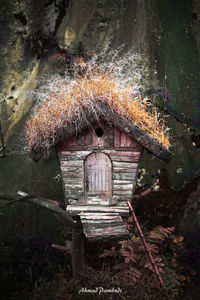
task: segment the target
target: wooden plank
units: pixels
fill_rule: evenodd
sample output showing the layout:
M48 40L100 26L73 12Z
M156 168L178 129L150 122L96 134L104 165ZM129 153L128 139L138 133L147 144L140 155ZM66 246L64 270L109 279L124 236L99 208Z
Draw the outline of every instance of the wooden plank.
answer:
M98 218L102 219L102 222L105 218L105 220L109 220L113 218L121 218L121 217L118 212L114 212L110 211L106 212L96 211L89 211L91 212L87 211L82 211L80 214L80 216L84 219L98 219Z
M83 189L83 185L81 184L72 184L66 183L64 186L66 190L70 190L68 189L73 190L75 190L80 191L78 190L82 191Z
M76 178L72 177L74 178L70 177L63 177L63 183L68 184L79 184L80 186L80 183L83 187L83 178L81 177Z
M81 176L83 176L83 168L82 170L80 169L75 171L68 169L70 170L63 170L61 167L61 170L63 177L69 177L69 175L72 179L74 177L72 176L77 177L76 175Z
M119 156L110 156L113 162L128 162L132 163L130 162L137 163L139 161L139 157L129 157L123 156L125 157L121 156L117 157Z
M83 176L83 171L82 171L76 172L78 171L74 172L66 171L62 171L62 168L61 170L63 179L64 178L82 178Z
M128 206L127 202L128 200L126 199L130 199L130 195L118 195L122 198L118 199L117 205L121 205L119 204L123 202L127 204L127 208ZM116 197L118 196L113 196Z
M105 206L109 205L109 198L104 199L103 197L103 199L100 197L89 197L88 195L87 200L87 204L90 205L99 205L103 206L101 205L107 205Z
M59 161L61 162L68 161L72 162L70 161L81 161L83 162L85 158L87 155L87 154L84 156L80 156L80 157L73 155L69 155L59 156Z
M65 196L70 199L77 200L81 199L83 197L83 193L79 192L81 193L77 193L65 192Z
M59 150L60 152L67 151L72 151L70 152L79 151L90 151L94 148L99 149L99 147L97 147L90 145L80 146L76 145L78 146L73 146L65 148L64 147L60 147ZM130 151L130 148L129 149Z
M119 130L119 129L115 127L114 130L114 145L120 147L131 147L138 146L138 143L133 139L128 136L127 135L127 134Z
M132 184L133 186L134 181L132 180L113 180L113 185L118 185L116 186L123 185L128 185Z
M75 146L70 146L66 148L67 147L57 147L57 151L59 152L68 151L74 152L75 151L89 151L95 149L102 149L102 151L108 151L108 152L113 150L118 151L126 152L129 151L141 151L142 147L141 146L133 147L115 147L117 146L112 147L108 146L109 147L94 145L77 146L79 145Z
M90 129L88 128L86 129L80 133L78 134L77 139L77 145L80 146L91 145L92 143L92 133Z
M91 220L82 220L81 218L82 225L83 223L84 228L86 228L90 230L95 230L111 227L111 226L114 227L121 226L121 220L117 219L119 220L107 220L107 222L102 222L102 220L93 220L91 223Z
M121 137L120 132L115 126L114 131L114 145L117 146L121 146Z
M82 182L74 183L76 184L65 182L64 183L64 187L67 192L68 189L68 192L71 188L71 190L75 190L84 191L84 188Z
M127 172L129 173L114 172L113 173L113 180L123 180L121 181L132 180L130 179L134 180L136 176L136 173L131 173Z
M94 217L98 216L96 217L101 216L102 218L106 217L105 218L112 216L119 216L119 215L118 213L110 212L82 212L81 211L80 216L87 217L93 217L94 215Z
M100 219L102 221L103 219L103 222L112 222L114 220L118 220L119 218L119 216L117 214L113 215L105 215L107 216L103 215L95 215L93 212L93 214L89 216L87 215L88 216L83 215L83 217L81 214L81 217L83 221L85 220L93 222L93 221L95 222L99 222Z
M113 147L114 145L114 131L113 127L108 124L105 124L104 127L105 132L104 147Z
M112 221L103 222L99 220L100 221L95 221L91 222L90 220L81 220L82 224L86 230L87 229L88 231L92 230L96 230L94 231L101 229L107 229L109 227L115 227L120 226L121 228L122 224L121 226L121 221L119 220L115 221L111 220Z
M120 212L127 212L125 211L129 210L128 206L127 205L127 209L122 209L121 207L115 206L109 206L111 207L103 206L75 206L77 207L71 206L67 206L67 211L71 210L72 211L79 211L84 212L84 211L88 212L86 211L95 212L117 212L117 213L119 212L118 209L120 209Z
M138 163L123 162L115 162L114 160L113 165L113 167L116 168L121 168L136 169L138 167Z
M96 235L94 231L94 233L86 234L88 233L84 232L86 236L87 239L92 242L104 242L117 241L126 240L130 238L130 234L126 232L115 232L117 233L110 231L112 232L105 233L105 235L100 235L102 234Z
M80 187L80 189L70 190L67 189L67 190L64 191L69 195L77 195L78 196L83 194L83 191Z
M89 155L92 151L61 151L58 153L59 157L60 157L64 158L63 157L71 155L76 157L77 159L80 158L84 159L85 157L85 156Z
M112 227L108 229L103 229L100 231L96 232L96 230L92 231L88 231L87 233L86 229L84 232L86 236L86 238L90 240L91 241L107 241L128 239L130 238L130 234L129 234L128 230L126 230L122 227L117 230L113 230L113 227Z
M63 141L59 144L58 148L61 147L65 147L65 148L69 146L75 146L76 144L76 136L71 136L73 137L70 137L67 139Z
M127 143L126 134L121 132L120 133L121 141L119 142L121 142L119 146L123 147L124 145L125 147L128 146Z
M71 172L82 171L82 168L80 167L66 167L62 166L61 169L63 172Z
M107 235L112 236L114 234L122 234L127 233L128 230L123 227L125 227L121 222L117 224L110 224L110 226L104 226L97 228L93 227L87 223L83 224L83 229L85 234L86 232L86 237L92 236L93 235L97 236L99 235L103 236Z
M128 173L136 175L136 173L137 169L135 168L129 169L131 168L117 167L113 167L113 173Z
M83 221L84 219L91 220L91 221L94 220L99 220L97 219L106 220L119 219L121 218L118 213L104 213L101 212L97 213L86 213L83 215L82 216Z
M126 229L123 227L125 227L121 220L116 224L117 223L112 223L107 225L103 227L97 227L101 224L98 224L95 226L87 222L85 223L82 222L82 218L81 217L81 221L85 230L87 227L87 232L90 233L94 232L96 235L101 234L99 235L104 235L110 233L114 231L115 232L122 232Z
M83 230L86 237L88 239L91 241L101 241L116 240L120 240L129 238L129 233L123 222L123 221L121 217L118 213L115 213L114 217L113 215L105 215L105 213L101 213L99 211L96 215L95 212L92 216L91 212L87 217L85 216L80 215L80 218L83 226ZM107 219L104 218L106 217Z
M116 191L126 191L129 190L127 191L132 191L133 188L133 184L119 185L113 184L113 190Z
M88 236L87 238L92 242L114 242L119 241L126 240L130 238L130 234L123 234L125 233L121 234L118 233L116 234L101 236L97 235L99 236L92 235L94 236Z
M77 161L60 161L60 166L63 167L83 167L83 160L78 160L80 161L75 160Z
M110 149L105 149L102 151L110 156L115 156L120 157L120 156L124 157L125 156L131 158L134 156L134 153L138 155L142 152L137 149L139 148L128 149L128 151L123 149L123 148L116 149L118 150L111 148L113 149L108 150Z
M117 216L112 216L105 218L105 215L103 219L101 216L96 216L84 217L83 215L82 220L83 222L87 222L93 224L98 224L103 222L104 224L109 223L107 224L114 222L118 223L117 222L119 221L119 217Z
M86 236L86 238L91 238L92 236L94 237L101 236L103 238L105 236L109 236L111 237L113 235L121 235L126 234L129 232L125 230L123 226L119 226L116 228L112 227L108 228L104 228L94 229L84 228L84 232Z
M113 195L114 200L121 201L127 201L131 199L132 195L122 195L116 194L118 195Z
M129 191L124 190L116 191L114 189L113 194L113 196L117 195L121 196L119 195L132 195L132 190L127 190Z
M122 202L118 202L118 206L121 207L127 207L127 202L125 201L120 201Z
M127 206L126 208L118 206L113 206L108 207L102 206L78 206L68 205L66 209L66 211L73 215L78 215L82 212L116 212L120 214L121 215L128 215L129 213L129 209Z

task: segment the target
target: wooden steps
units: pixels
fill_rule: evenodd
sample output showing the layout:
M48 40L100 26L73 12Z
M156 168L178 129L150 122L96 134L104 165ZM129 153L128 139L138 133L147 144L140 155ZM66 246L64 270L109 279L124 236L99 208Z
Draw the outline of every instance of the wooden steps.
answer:
M117 213L120 215L124 216L128 216L129 214L129 209L127 205L125 206L99 206L77 205L68 205L66 209L66 210L70 215L74 216L81 215L81 213L89 212L94 213Z
M81 213L80 216L81 222L83 226L83 230L87 240L91 241L100 242L125 240L130 238L129 232L128 231L124 224L122 219L119 213L102 213L98 212L100 213Z

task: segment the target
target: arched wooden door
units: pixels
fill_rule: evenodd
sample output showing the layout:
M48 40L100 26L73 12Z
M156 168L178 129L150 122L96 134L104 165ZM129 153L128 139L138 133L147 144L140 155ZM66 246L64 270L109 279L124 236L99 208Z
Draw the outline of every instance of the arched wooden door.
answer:
M86 158L85 163L85 196L87 200L88 204L98 204L100 205L109 204L109 199L112 195L112 166L110 158L106 155L106 154L98 152L94 152L96 153L92 153Z

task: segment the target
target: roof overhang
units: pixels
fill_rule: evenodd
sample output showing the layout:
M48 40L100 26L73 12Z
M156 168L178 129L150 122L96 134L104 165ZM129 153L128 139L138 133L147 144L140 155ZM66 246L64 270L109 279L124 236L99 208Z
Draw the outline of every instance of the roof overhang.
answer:
M80 118L71 123L58 134L55 137L54 141L48 149L45 149L41 147L33 147L31 153L31 157L35 162L39 161L42 156L51 148L55 146L64 140L72 136L76 135L85 129L91 126L94 122L102 119L113 125L133 139L144 148L149 151L156 156L165 161L169 162L172 157L172 153L161 145L157 140L151 137L146 133L137 125L127 120L126 118L122 117L113 110L110 109L105 103L101 102L97 102L94 107L89 110L84 108Z

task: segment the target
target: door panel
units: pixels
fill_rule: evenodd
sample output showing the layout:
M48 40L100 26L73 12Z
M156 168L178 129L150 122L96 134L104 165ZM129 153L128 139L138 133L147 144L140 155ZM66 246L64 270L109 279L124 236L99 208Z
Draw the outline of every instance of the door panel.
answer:
M105 154L96 152L97 153L93 153L88 156L85 162L85 193L86 197L91 196L98 196L101 198L105 198L105 195L110 196L112 195L112 166L110 158Z

